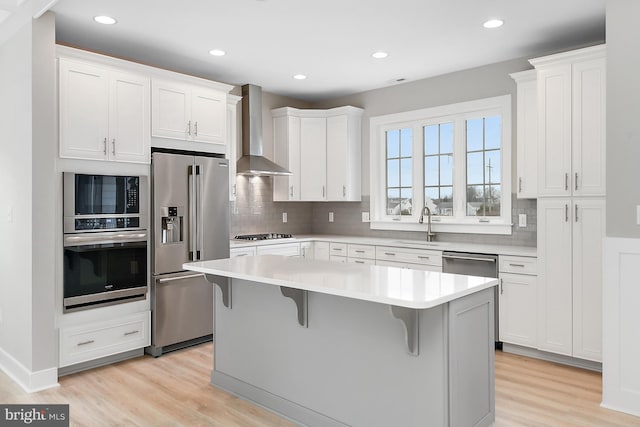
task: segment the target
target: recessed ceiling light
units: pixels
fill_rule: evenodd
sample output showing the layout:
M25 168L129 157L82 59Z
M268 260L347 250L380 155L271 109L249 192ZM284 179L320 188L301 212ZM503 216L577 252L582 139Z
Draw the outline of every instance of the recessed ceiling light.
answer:
M379 51L372 54L372 56L373 58L380 59L386 58L388 55L388 53L381 51Z
M226 52L224 50L216 49L212 49L214 50L210 50L209 53L214 56L222 56L226 55Z
M505 22L499 19L492 19L487 21L482 25L486 28L493 29L493 28L497 28L503 25L504 23Z
M107 25L112 25L116 23L117 22L116 19L113 18L108 16L95 16L94 19L96 22Z
M301 74L297 74L293 76L294 79L299 80L304 80L308 77L305 75Z

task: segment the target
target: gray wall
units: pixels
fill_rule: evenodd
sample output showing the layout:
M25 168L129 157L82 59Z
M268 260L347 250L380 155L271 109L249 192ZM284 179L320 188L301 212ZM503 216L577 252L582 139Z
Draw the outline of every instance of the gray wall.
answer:
M0 199L3 205L0 233L3 237L0 247L0 270L2 274L0 285L0 308L2 315L0 326L0 349L12 357L25 368L33 372L57 367L56 337L54 328L55 288L55 216L51 209L55 204L55 159L57 149L55 103L55 24L53 15L48 13L37 20L31 20L0 46L0 135L0 181ZM12 221L7 220L7 212L12 209Z
M636 221L636 206L640 204L640 169L638 165L640 158L640 73L640 26L637 21L640 16L640 3L636 0L616 0L607 2L606 19L607 47L607 237L627 237L640 238L640 228Z

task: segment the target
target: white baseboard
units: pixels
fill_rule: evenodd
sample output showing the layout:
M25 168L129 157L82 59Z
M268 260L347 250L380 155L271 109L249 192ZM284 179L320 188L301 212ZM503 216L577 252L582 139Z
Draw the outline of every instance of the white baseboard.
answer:
M503 351L505 352L538 359L557 363L580 368L598 372L602 372L602 364L598 362L581 359L552 353L518 345L503 343Z
M59 386L57 368L51 368L33 372L28 369L0 347L0 369L23 389L26 393L32 393Z
M638 286L640 278L640 239L607 237L603 242L603 394L603 407L640 416L640 370L638 366L640 359L640 334L637 329L640 322L640 286Z

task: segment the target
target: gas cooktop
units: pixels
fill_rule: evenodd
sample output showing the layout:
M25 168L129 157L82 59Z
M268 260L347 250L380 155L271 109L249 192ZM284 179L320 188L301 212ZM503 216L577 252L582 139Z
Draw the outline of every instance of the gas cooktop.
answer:
M292 238L292 234L272 233L264 233L260 234L256 234L238 235L233 238L239 240L262 240L277 239Z

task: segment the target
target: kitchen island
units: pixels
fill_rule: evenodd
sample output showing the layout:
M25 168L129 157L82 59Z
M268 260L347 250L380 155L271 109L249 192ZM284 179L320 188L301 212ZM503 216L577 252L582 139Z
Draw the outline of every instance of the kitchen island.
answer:
M270 255L186 263L183 268L203 273L215 286L214 366L211 375L211 384L257 403L299 423L311 426L487 426L494 421L493 288L499 281L493 279L372 265L340 264Z

